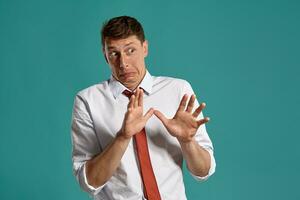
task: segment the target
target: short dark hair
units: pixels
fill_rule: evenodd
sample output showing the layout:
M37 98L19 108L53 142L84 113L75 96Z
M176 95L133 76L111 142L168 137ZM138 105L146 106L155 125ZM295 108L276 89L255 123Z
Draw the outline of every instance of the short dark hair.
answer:
M106 38L107 39L122 39L135 35L141 42L142 44L145 40L145 37L143 28L139 21L136 19L132 17L128 16L120 16L118 17L112 18L104 23L102 27L101 33L101 37L102 47L104 47Z

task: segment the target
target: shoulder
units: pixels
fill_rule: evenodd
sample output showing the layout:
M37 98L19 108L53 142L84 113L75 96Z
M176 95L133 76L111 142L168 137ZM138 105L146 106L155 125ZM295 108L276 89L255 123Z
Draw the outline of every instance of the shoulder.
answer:
M166 76L152 76L153 78L153 83L155 86L159 86L166 87L166 86L178 89L190 88L191 86L189 82L187 80L179 78L172 77Z
M95 96L102 95L100 94L105 94L108 88L108 80L106 80L99 83L95 84L83 89L78 91L76 95L76 97L78 97L82 99L83 100L87 100L93 98Z
M194 92L191 85L188 81L184 79L166 76L153 76L153 91L156 92L161 92L174 95L179 97L180 100L184 94L188 94L189 95L194 94Z
M159 84L163 83L168 84L174 84L183 86L189 84L189 82L187 80L179 78L172 77L166 76L152 76L153 78L154 84Z

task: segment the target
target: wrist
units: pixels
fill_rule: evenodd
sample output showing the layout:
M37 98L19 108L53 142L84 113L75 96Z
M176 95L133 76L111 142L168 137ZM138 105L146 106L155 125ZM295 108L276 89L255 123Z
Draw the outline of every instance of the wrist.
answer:
M127 135L123 133L124 132L120 130L117 134L116 137L116 139L121 141L128 142L129 142L132 137L133 136L127 136Z
M195 143L195 140L193 136L192 138L188 139L181 139L177 138L178 141L181 146L189 146Z

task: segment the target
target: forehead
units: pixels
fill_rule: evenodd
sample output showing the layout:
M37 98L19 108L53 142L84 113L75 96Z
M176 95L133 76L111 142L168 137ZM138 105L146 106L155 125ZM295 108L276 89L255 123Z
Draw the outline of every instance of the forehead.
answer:
M130 45L141 45L141 43L139 39L134 35L123 39L109 39L109 38L105 40L105 48L109 49L114 48L123 48Z

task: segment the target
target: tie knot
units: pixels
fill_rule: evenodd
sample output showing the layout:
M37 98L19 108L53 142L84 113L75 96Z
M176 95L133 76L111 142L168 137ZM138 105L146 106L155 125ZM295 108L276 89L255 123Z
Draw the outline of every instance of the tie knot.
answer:
M134 93L128 90L124 90L122 93L129 98L134 94Z

